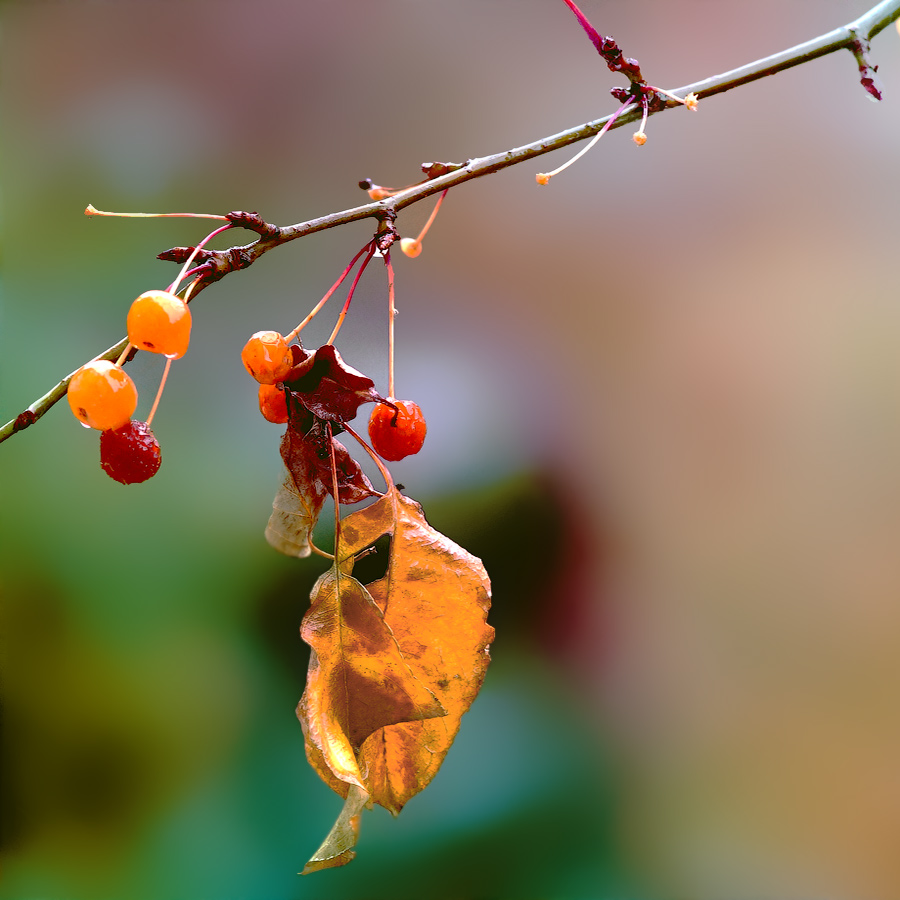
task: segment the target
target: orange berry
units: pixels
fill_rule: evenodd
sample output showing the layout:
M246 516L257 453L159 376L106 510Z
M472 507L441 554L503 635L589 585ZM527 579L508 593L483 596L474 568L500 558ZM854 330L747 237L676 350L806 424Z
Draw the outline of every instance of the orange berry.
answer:
M419 240L410 238L401 238L400 245L401 250L407 257L414 258L420 255L422 251L422 245Z
M412 401L391 400L393 406L378 402L372 412L368 426L369 436L374 450L384 459L390 461L398 461L421 450L426 436L426 423L420 407Z
M71 377L67 394L70 406L74 414L84 424L100 431L122 427L129 421L137 406L138 393L132 379L119 367L107 360L94 360L81 368Z
M241 358L245 367L258 383L265 384L274 384L284 379L293 366L293 356L283 336L276 331L261 331L254 334L243 348Z
M288 415L286 395L283 389L274 384L260 384L258 392L258 400L260 412L267 421L277 424L285 424L288 420Z
M129 341L140 349L161 354L169 358L181 358L188 350L192 320L191 313L185 301L173 294L159 290L151 290L140 295L132 304L127 317L127 326Z

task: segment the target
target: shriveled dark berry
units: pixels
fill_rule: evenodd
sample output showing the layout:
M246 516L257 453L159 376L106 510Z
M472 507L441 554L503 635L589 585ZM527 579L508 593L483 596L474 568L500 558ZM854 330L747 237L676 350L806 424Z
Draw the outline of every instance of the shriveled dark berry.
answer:
M149 426L144 422L132 420L125 425L115 430L106 430L101 433L100 440L101 468L113 479L123 484L141 483L155 475L161 464L161 448Z

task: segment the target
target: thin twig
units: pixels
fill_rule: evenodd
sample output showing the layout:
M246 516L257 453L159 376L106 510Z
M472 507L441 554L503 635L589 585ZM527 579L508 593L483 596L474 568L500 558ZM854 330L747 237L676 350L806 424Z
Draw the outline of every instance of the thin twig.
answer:
M465 165L379 201L280 228L259 223L260 238L248 245L233 247L226 251L209 251L205 259L209 268L198 280L194 295L235 269L234 260L240 260L240 268L245 268L273 248L308 235L368 218L391 219L400 211L428 197L477 178L492 174L594 136L608 124L610 131L641 119L642 109L636 105L610 123L611 116L603 117L513 149L470 160ZM883 0L853 22L806 42L719 75L674 89L673 93L683 97L690 93L706 99L840 50L848 50L855 55L863 45L900 17L900 0ZM0 442L34 423L66 394L70 374L15 418L0 428ZM114 359L124 350L127 338L95 358ZM679 106L674 102L653 114ZM228 216L237 225L243 224Z

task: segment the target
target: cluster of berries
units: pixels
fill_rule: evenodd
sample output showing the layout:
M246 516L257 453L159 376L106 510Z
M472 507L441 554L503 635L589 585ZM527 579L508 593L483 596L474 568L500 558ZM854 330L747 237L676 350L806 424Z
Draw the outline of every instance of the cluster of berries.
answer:
M158 442L150 429L151 414L146 422L131 419L137 407L138 393L132 380L121 365L129 346L117 362L100 359L89 362L72 375L68 388L68 401L75 416L86 426L100 431L101 468L115 480L125 484L144 482L157 473L161 463L161 452ZM127 317L128 340L131 346L163 355L170 360L182 357L188 349L191 326L191 314L186 302L176 295L160 290L153 290L144 293L133 302Z
M284 383L297 361L297 356L283 335L274 331L259 331L251 337L242 350L241 359L248 372L259 383L258 396L259 409L265 419L276 424L286 424L289 418L287 397ZM386 461L398 461L421 450L426 436L426 423L420 407L415 402L390 399L383 403L377 403L371 415L368 430L373 450Z

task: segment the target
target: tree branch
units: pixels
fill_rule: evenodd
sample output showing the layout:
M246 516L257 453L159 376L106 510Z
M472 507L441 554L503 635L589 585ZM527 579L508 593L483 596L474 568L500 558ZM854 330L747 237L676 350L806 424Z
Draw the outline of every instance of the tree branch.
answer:
M428 177L434 170L441 173L385 199L284 227L271 226L254 213L230 213L227 218L236 225L256 232L259 236L255 241L223 251L201 251L197 262L204 270L192 294L192 298L230 272L247 267L273 248L314 233L368 218L379 220L379 230L391 231L398 212L430 196L592 137L608 124L610 130L637 121L643 114L639 103L610 123L611 116L603 117L513 149L470 160L460 166L432 164L422 167ZM683 97L692 92L702 99L714 96L841 50L851 51L859 68L861 83L873 99L880 99L881 94L875 71L868 58L869 41L900 16L900 0L883 0L855 21L801 44L719 75L678 88L671 92ZM0 443L34 423L65 395L72 373L0 429ZM128 339L124 339L95 358L115 360L124 349ZM161 259L184 260L189 250L178 248L160 255ZM680 105L670 101L649 111L650 116Z

